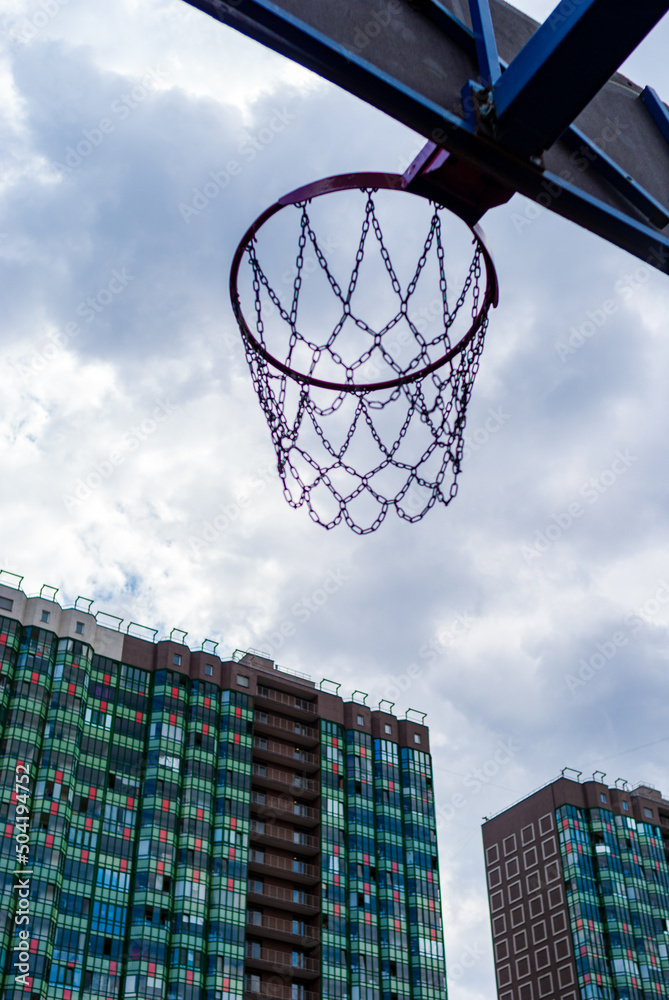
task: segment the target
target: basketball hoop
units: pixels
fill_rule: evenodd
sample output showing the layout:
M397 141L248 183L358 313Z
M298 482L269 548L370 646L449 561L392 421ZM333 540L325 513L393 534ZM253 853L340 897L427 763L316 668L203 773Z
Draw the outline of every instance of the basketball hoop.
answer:
M368 534L378 527L391 507L404 519L415 523L437 502L447 505L455 495L461 466L466 411L480 359L490 308L497 305L497 276L483 234L440 204L413 193L428 232L414 248L416 224L407 225L397 207L397 193L407 193L403 176L372 173L330 177L289 193L261 214L245 233L234 255L230 278L231 303L242 334L255 389L269 425L287 501L296 508L306 503L313 520L329 529L344 520L355 533ZM297 236L297 254L292 269L285 270L285 244L292 235ZM361 233L350 243L349 213L362 211ZM456 252L446 252L445 236L455 240ZM453 294L453 260L461 268ZM281 215L288 227L270 222ZM463 269L460 261L472 254L471 262Z

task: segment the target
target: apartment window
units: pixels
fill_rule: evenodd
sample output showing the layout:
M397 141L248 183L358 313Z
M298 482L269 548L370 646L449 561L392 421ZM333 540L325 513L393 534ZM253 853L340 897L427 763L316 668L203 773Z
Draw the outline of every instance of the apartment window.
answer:
M384 726L384 730L386 735L392 735L392 727L391 725L386 723Z
M422 744L421 743L421 735L415 732L414 737L414 743L418 745Z
M252 924L258 925L262 925L262 910L254 909L248 908L248 922Z
M181 654L176 654L176 652L173 656L173 664L177 666L181 666L182 660Z
M628 805L626 801L624 801L623 800L622 805L623 810L628 811Z
M364 719L362 715L358 713L357 718L357 725L362 727L363 725L364 727Z
M208 677L213 675L213 666L210 664L206 664L205 667L205 673Z
M248 952L247 952L250 957L260 959L262 950L261 942L257 941L250 941L248 944Z
M258 975L252 974L247 976L248 988L250 992L260 993L261 988L261 977Z
M82 622L77 622L75 628L76 633L79 634L83 634L84 632L84 623Z
M645 818L652 819L653 819L653 813L652 809L644 807L644 814Z
M42 610L41 615L41 621L44 623L48 623L50 619L50 612L46 611L47 610Z
M600 798L602 803L606 803L606 796L604 793L600 793Z
M237 682L238 686L245 688L249 688L249 677L245 675L237 675Z

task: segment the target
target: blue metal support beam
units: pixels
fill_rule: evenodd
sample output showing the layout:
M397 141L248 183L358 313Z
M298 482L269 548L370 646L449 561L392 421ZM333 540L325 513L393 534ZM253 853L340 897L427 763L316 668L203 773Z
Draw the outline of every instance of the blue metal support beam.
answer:
M653 88L646 86L641 95L641 98L666 141L669 143L669 111Z
M580 190L576 185L493 143L485 141L470 124L377 68L361 56L281 10L270 0L236 0L235 5L217 0L187 0L191 5L302 64L433 141L468 160L501 185L518 192L611 242L669 275L669 238L650 225L628 216ZM505 72L498 82L498 87L507 76ZM619 0L605 0L614 6Z
M590 165L613 187L645 216L652 224L662 229L669 224L669 213L664 206L639 184L581 130L571 125L560 138L572 148L582 153ZM666 123L669 127L669 115Z
M578 224L637 257L669 276L669 238L650 226L636 221L630 217L582 191L576 186L545 170L537 187L537 193L528 195L543 204L549 205L552 211ZM526 194L529 186L524 185Z
M495 115L494 136L521 156L537 155L550 147L611 77L622 63L669 9L669 0L644 0L640 4L626 0L563 0L512 61L493 88Z
M500 62L489 5L489 0L470 0L470 11L478 61L481 81L485 86L494 85L501 76Z

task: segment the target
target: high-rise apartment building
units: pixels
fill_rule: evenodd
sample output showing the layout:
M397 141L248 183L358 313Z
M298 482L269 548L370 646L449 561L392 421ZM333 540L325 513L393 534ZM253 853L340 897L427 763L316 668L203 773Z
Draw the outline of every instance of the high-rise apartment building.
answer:
M629 790L625 781L608 788L600 771L587 781L566 779L564 775L485 823L483 833L499 1000L666 1000L669 994L669 804L657 790L643 784Z
M444 1000L445 978L429 734L425 726L338 696L330 684L292 675L262 656L249 653L222 660L208 641L199 652L172 638L156 642L122 632L109 615L91 615L88 600L66 609L44 596L28 598L19 588L0 586L0 758L4 832L0 845L3 891L0 912L1 1000L94 1000L264 1000Z

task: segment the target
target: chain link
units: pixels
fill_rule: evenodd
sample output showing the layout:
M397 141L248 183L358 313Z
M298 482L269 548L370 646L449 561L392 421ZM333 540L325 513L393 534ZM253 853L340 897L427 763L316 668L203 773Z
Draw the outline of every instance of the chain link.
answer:
M391 509L408 522L418 521L437 503L448 505L456 494L463 456L466 413L483 348L488 319L486 313L468 344L446 364L426 377L385 391L335 392L327 405L316 401L324 395L276 370L245 340L247 358L256 391L270 429L286 499L294 507L306 505L313 520L329 529L344 521L356 534L371 534ZM299 203L300 229L289 308L284 306L258 261L254 238L246 252L252 273L256 337L266 348L263 303L265 294L290 332L285 361L289 368L297 347L312 351L308 374L313 374L323 355L342 368L349 385L377 351L385 364L400 376L431 363L430 349L446 353L450 348L449 330L469 299L472 323L479 317L482 289L482 251L477 242L467 276L454 307L450 310L440 207L434 205L429 228L415 270L404 292L392 262L374 202L375 189L360 189L366 198L361 233L345 293L333 274L309 219L307 202ZM298 328L298 306L305 268L305 251L310 244L319 267L341 305L341 314L324 344L313 344ZM400 307L382 329L373 329L352 311L352 301L372 233ZM409 316L409 301L432 254L436 255L443 329L429 342ZM417 353L403 367L384 346L384 338L400 321L409 325ZM368 339L356 360L345 362L335 345L346 322L353 322ZM379 456L365 469L354 467L352 453L361 434L374 442ZM373 502L376 514L363 523L354 508L365 497ZM389 441L376 424L382 412L393 416L395 430ZM319 512L319 493L325 488L334 500L335 512L328 515ZM393 489L382 488L382 480L392 472L405 474L403 483ZM346 405L354 406L348 427L340 433ZM415 444L422 433L428 442L417 459Z

